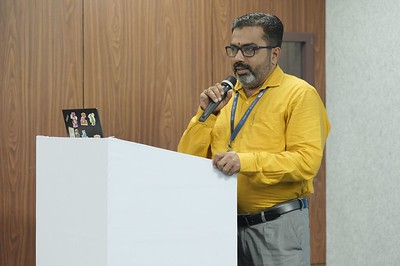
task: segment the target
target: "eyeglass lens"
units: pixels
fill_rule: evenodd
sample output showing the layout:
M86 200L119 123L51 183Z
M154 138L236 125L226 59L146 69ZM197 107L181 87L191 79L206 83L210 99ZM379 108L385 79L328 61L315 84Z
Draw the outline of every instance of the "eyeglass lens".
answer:
M257 48L251 45L247 45L242 47L232 46L228 46L226 47L226 51L227 55L231 57L235 57L240 49L243 55L249 57L254 56L256 49Z

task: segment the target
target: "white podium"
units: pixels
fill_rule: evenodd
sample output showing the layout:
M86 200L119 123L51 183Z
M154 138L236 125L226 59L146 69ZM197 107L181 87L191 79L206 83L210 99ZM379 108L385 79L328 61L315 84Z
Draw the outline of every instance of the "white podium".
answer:
M37 136L36 213L36 266L120 266L124 265L135 266L226 266L237 266L236 249L237 234L236 223L236 177L228 177L213 168L210 160L112 138L93 139L60 138Z

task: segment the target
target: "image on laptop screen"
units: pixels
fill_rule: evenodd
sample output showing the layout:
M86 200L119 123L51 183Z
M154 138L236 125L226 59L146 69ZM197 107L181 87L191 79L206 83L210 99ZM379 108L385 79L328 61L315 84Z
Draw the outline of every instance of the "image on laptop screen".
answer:
M104 137L99 115L97 108L84 108L82 109L64 109L62 110L64 121L66 128L68 136L72 138L100 138Z

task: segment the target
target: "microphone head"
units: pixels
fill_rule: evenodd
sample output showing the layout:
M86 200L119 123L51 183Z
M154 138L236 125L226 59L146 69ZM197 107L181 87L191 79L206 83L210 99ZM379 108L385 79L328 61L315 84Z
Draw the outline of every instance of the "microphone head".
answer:
M228 76L226 79L221 82L221 84L222 84L226 85L230 87L230 89L233 89L235 87L237 80L234 76Z

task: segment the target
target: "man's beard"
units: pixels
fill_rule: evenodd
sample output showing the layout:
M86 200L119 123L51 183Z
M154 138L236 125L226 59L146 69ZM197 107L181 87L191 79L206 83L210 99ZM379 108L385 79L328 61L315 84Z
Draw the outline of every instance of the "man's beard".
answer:
M237 78L244 88L251 88L255 87L256 79L255 74L254 76L253 72L249 72L248 74L244 75L240 75L236 74L236 76Z
M260 86L260 82L259 79L253 70L251 66L239 62L234 64L233 69L236 77L245 89L251 89ZM236 70L237 67L240 67L249 71L249 73L243 75L239 75Z

